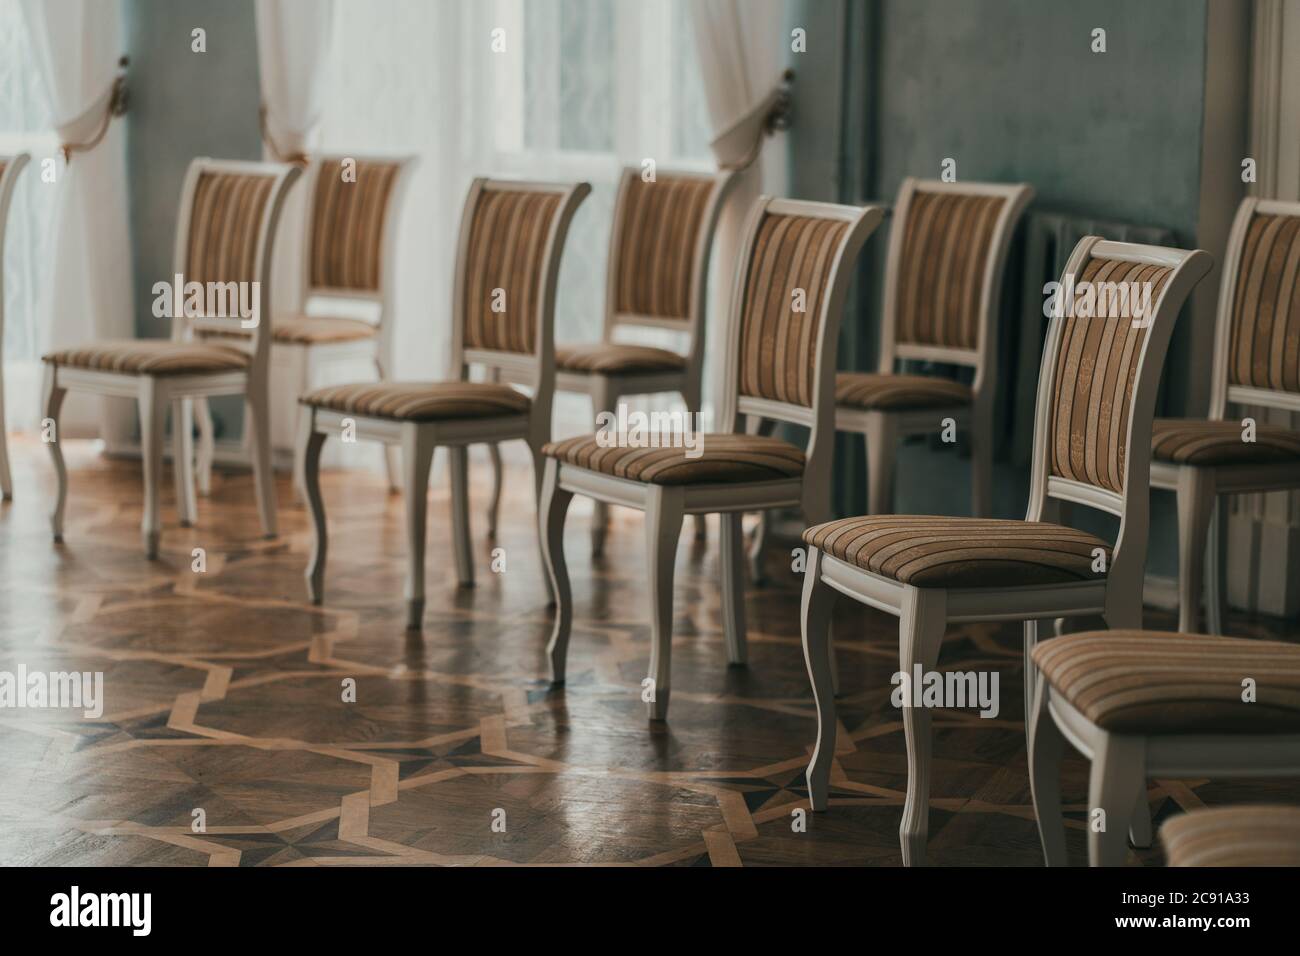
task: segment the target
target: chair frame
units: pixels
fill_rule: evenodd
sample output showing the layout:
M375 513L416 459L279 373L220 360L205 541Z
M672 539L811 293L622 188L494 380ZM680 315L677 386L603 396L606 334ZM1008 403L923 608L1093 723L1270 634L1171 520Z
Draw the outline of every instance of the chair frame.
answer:
M568 230L575 212L590 191L588 183L559 183L476 178L471 184L464 207L458 238L452 306L452 367L459 381L468 381L469 365L481 365L505 383L526 386L532 390L531 408L527 413L484 419L418 422L406 422L304 406L300 417L297 452L304 463L304 490L313 521L314 541L306 576L311 602L322 604L328 535L319 478L320 453L326 437L343 432L345 420L354 423L356 438L381 442L388 447L400 447L406 514L409 565L405 591L408 629L421 628L425 603L424 569L428 483L434 449L445 446L449 451L455 569L459 587L473 587L474 577L468 494L468 445L522 439L528 443L534 459L536 493L542 476L541 448L549 439L555 378L554 313L560 263ZM563 197L546 240L540 309L532 354L465 347L464 278L474 213L482 193L495 190L552 193Z
M139 406L144 483L142 535L147 558L157 558L161 533L160 502L164 421L169 406L173 414L172 440L178 515L182 526L191 526L197 515L193 469L194 400L223 395L243 395L252 450L255 492L261 525L267 539L277 536L276 500L271 458L268 390L269 352L272 335L271 290L271 260L274 238L287 192L302 172L298 166L274 163L197 158L190 162L183 185L173 255L174 273L185 274L194 195L202 173L269 176L275 180L257 236L255 280L259 282L259 322L251 336L243 335L252 357L248 369L183 375L150 376L46 365L43 404L46 417L56 422L66 391L86 391L112 397L135 398ZM172 342L183 343L211 331L229 336L237 319L181 316L172 317ZM48 443L58 477L58 495L51 519L54 540L61 541L67 492L67 473L59 440ZM235 344L241 340L230 336L226 343Z
M1179 631L1192 632L1200 630L1200 600L1205 591L1208 632L1222 635L1226 596L1224 555L1228 509L1219 496L1287 490L1300 488L1300 462L1261 464L1195 465L1153 460L1151 468L1151 487L1176 492L1179 536ZM1229 384L1228 368L1235 294L1241 265L1241 254L1250 223L1255 214L1300 217L1300 203L1247 198L1241 203L1229 234L1218 306L1209 421L1226 421L1229 402L1300 413L1300 393Z
M838 335L853 264L866 239L884 217L880 206L856 207L761 197L753 204L743 232L742 253L735 272L726 340L725 380L729 383L720 417L720 432L745 434L744 417L755 416L806 426L811 430L802 477L768 481L703 485L665 486L617 478L547 458L539 515L544 560L556 602L556 618L548 646L553 684L563 685L572 620L572 597L563 548L563 527L568 507L575 494L645 512L648 584L651 595L651 653L648 678L654 682L648 713L650 720L666 720L670 695L673 579L677 546L684 515L721 515L722 610L728 662L741 666L747 657L744 599L744 554L741 520L746 511L782 507L799 507L810 521L828 517L834 432L834 369ZM739 394L739 351L747 280L760 223L769 214L839 220L850 224L836 251L820 308L812 407Z
M671 170L662 171L665 176L687 176L699 179L713 178L714 184L704 211L693 254L689 314L682 318L668 318L621 312L616 307L617 283L623 252L620 239L632 185L641 175L640 167L624 167L619 178L611 229L611 239L606 274L606 291L601 344L615 344L615 331L621 327L663 329L687 335L686 366L680 370L628 373L556 371L556 390L589 395L595 412L612 409L622 396L679 392L688 410L699 411L701 400L709 269L717 224L725 201L738 178L734 170L710 174ZM489 536L495 535L502 485L502 466L499 450L495 445L489 446L494 478L488 513ZM596 501L592 526L592 550L595 555L603 551L608 520L607 505Z
M13 488L7 443L7 435L4 402L3 366L4 312L4 296L3 269L0 267L0 500L7 501L12 500ZM4 161L3 172L0 176L0 265L3 261L9 211L18 176L29 162L30 156L26 151L9 156L0 156Z
M1041 627L1060 617L1102 616L1110 628L1141 627L1143 574L1149 531L1150 432L1162 362L1179 311L1192 288L1211 268L1209 253L1111 242L1090 235L1077 244L1065 268L1065 275L1078 275L1092 256L1168 267L1174 270L1153 309L1152 323L1143 342L1130 408L1123 493L1050 474L1048 448L1056 366L1065 317L1058 314L1051 319L1043 354L1036 404L1031 488L1025 521L1059 522L1061 502L1086 505L1121 518L1109 572L1100 580L1013 588L923 589L866 571L810 547L802 596L803 646L818 712L818 740L807 774L812 807L816 812L827 808L830 774L835 751L836 723L830 617L838 593L899 618L899 671L910 674L917 663L927 672L935 670L947 623L1020 620L1024 622L1026 715L1033 698L1036 671L1029 658ZM927 708L902 707L909 776L899 841L906 866L924 862L928 830L931 713ZM1149 842L1149 833L1137 832L1134 838Z

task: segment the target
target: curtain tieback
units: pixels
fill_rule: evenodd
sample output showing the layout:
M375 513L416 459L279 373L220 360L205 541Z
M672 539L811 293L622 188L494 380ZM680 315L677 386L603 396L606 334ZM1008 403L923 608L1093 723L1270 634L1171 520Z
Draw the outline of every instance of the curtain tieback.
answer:
M779 81L763 99L711 142L710 146L718 158L720 169L741 172L752 166L760 154L764 138L789 127L791 110L791 84L795 75L793 70L788 69L783 72Z
M268 122L269 111L264 102L259 109L259 128L264 143L277 161L304 166L309 164L309 156L303 151L282 151L273 138L270 132Z
M128 99L125 69L130 61L123 55L119 61L119 73L107 91L84 112L70 123L62 125L58 131L62 141L60 148L66 164L70 163L72 152L87 152L93 149L104 139L113 118L124 115L127 110ZM80 138L86 135L83 131L97 121L94 131L86 138Z

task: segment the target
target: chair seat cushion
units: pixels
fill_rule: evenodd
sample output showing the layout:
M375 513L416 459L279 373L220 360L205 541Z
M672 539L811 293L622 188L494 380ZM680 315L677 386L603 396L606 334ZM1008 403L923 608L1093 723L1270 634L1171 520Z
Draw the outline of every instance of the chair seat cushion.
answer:
M645 346L607 343L591 343L556 346L556 360L558 368L565 371L584 373L642 373L683 370L686 365L686 357L669 350Z
M1256 425L1255 441L1243 441L1244 430L1240 422L1187 419L1156 419L1153 424L1152 453L1154 459L1182 464L1213 466L1241 464L1300 463L1300 432L1263 424Z
M835 397L837 405L857 409L901 410L951 407L969 405L974 395L969 387L953 380L936 376L850 372L841 372L836 374Z
M800 477L804 466L804 452L796 446L772 437L730 434L697 434L698 445L689 454L701 453L696 457L689 457L684 447L601 447L596 435L577 437L544 445L543 453L564 463L619 478L661 485L684 485L759 482Z
M275 317L272 329L274 342L306 345L325 344L368 339L377 336L377 326L362 320L342 317L295 314Z
M947 588L1010 587L1092 581L1105 576L1093 570L1095 548L1105 549L1108 566L1110 549L1102 540L1086 532L1050 523L953 517L880 515L839 519L806 529L803 541L833 557L867 571L916 587Z
M54 352L43 356L43 361L59 367L86 369L132 375L162 376L196 374L212 374L246 369L250 362L250 353L233 347L203 343L177 343L163 339L104 341Z
M1300 733L1300 645L1227 637L1130 630L1117 630L1066 635L1038 644L1032 658L1052 688L1090 721L1109 732L1149 735L1207 733ZM1254 680L1254 702L1244 702L1246 678Z
M531 405L529 397L507 385L470 382L394 382L385 381L331 386L315 390L299 398L302 404L366 417L408 421L427 421L461 419L479 419L514 416L527 413Z
M1194 810L1171 818L1160 828L1160 837L1166 853L1167 865L1179 867L1300 866L1300 807L1280 805L1243 805Z

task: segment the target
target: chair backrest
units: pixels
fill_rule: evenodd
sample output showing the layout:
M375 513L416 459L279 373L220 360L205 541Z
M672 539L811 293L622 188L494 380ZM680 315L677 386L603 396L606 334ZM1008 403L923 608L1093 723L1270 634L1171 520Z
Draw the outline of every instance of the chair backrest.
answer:
M617 326L658 327L688 333L687 376L697 383L702 371L704 333L702 327L707 302L709 262L716 227L725 197L737 177L734 172L711 174L657 171L653 181L646 181L638 167L626 167L622 173L615 202L606 287L605 337L608 342Z
M1114 575L1124 560L1137 567L1124 569L1140 577L1146 554L1152 421L1161 370L1175 322L1194 286L1212 267L1212 257L1206 252L1111 242L1090 235L1076 245L1052 300L1053 308L1042 361L1036 407L1033 468L1028 520L1041 520L1049 498L1084 504L1116 515L1122 520L1110 573Z
M977 397L994 374L997 351L995 328L1005 261L1019 218L1035 193L1028 184L956 183L908 178L903 181L895 207L886 264L880 371L894 372L896 359L932 360L976 368L974 387Z
M1216 329L1210 416L1217 419L1225 418L1228 401L1300 411L1300 203L1247 199L1241 203L1230 233L1225 258Z
M286 192L302 172L297 165L200 158L191 161L183 186L174 253L174 271L186 285L195 282L204 288L204 308L199 315L178 314L173 317L173 339L217 334L232 342L242 338L253 355L250 377L265 375L271 339L271 255ZM257 309L257 324L250 329L238 314L241 302ZM215 299L219 308L209 310L206 305Z
M0 356L3 352L4 322L4 300L3 263L8 215L14 189L18 176L29 160L29 153L19 153L12 155L0 154Z
M588 182L558 183L479 179L471 183L461 220L453 295L452 378L465 378L469 365L481 365L505 381L532 387L534 417L549 424L555 372L553 327L557 281L562 251L573 214L591 190Z

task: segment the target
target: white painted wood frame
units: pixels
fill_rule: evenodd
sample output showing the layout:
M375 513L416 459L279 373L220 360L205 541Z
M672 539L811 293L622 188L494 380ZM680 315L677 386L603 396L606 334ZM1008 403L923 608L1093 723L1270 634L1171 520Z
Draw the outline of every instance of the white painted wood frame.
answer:
M3 263L9 209L17 179L31 157L26 152L8 156L0 155L0 162L3 166L3 172L0 176L0 500L8 501L12 499L13 489L7 444L7 429L4 405L3 347L5 326L4 317L4 300Z

